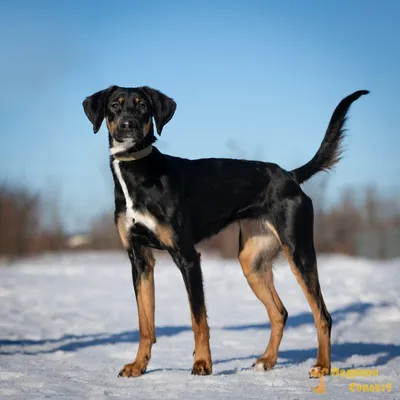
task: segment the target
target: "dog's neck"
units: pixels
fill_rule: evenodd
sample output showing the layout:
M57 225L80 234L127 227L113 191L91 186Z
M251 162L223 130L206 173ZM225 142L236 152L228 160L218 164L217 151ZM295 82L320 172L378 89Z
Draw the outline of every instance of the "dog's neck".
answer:
M113 158L119 161L134 161L142 159L150 155L153 149L153 144L156 140L154 136L146 138L140 145L133 145L117 143L110 135L109 140L110 153Z
M139 160L147 156L152 152L153 148L152 144L139 151L126 151L118 152L114 154L111 151L111 153L114 158L115 159L119 161L134 161Z

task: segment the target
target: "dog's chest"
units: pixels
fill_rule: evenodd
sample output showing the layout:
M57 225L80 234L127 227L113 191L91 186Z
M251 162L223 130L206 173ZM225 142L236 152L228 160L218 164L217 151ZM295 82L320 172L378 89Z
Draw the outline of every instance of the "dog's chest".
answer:
M126 230L129 231L134 224L138 223L144 226L153 232L156 230L157 225L157 221L151 214L147 212L139 211L135 206L133 202L132 198L129 193L128 187L122 173L120 166L120 161L114 160L112 164L116 176L123 192L125 200L126 206L126 212L125 216L126 226Z

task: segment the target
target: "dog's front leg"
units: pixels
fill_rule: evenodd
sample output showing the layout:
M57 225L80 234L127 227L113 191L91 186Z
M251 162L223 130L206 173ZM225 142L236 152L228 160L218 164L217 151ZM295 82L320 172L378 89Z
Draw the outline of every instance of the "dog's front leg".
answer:
M169 250L172 257L182 274L189 300L191 312L192 328L194 333L195 347L195 356L192 373L196 375L208 375L212 373L212 365L210 348L209 343L209 329L207 321L206 309L204 296L202 272L200 262L200 255L195 249L193 245L185 248L175 248Z
M154 265L155 263L151 249L137 246L133 246L128 251L129 257L131 262L133 283L137 302L140 336L139 345L135 361L124 366L118 375L121 377L136 377L141 375L145 372L151 356L151 349L156 340L154 318L155 303L154 288Z

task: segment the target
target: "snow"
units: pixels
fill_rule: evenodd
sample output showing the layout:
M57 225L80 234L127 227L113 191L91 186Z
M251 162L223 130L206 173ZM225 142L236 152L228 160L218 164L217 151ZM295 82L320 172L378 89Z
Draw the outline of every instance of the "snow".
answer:
M336 256L319 256L320 279L325 300L333 319L332 344L332 366L337 368L378 370L378 376L348 378L330 376L324 379L326 394L315 394L312 389L319 381L308 379L308 369L316 359L316 333L309 307L287 264L282 259L275 265L275 279L277 290L289 313L278 362L273 370L266 372L255 371L249 367L265 349L269 336L269 326L264 308L250 290L237 261L227 261L203 255L202 260L211 335L211 347L213 358L213 375L205 377L191 376L193 342L187 298L180 273L169 258L160 257L156 265L156 317L157 339L147 373L139 378L116 378L120 368L134 358L138 343L137 311L131 282L129 261L125 253L73 253L28 259L0 269L0 398L31 399L100 399L124 398L147 399L300 399L321 397L327 399L400 399L400 283L399 277L400 260L376 261ZM391 384L391 393L353 393L348 388L352 382L364 384Z

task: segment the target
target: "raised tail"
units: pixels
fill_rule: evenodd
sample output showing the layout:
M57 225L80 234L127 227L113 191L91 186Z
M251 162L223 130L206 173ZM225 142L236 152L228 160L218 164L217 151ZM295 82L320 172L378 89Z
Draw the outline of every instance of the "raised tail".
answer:
M344 98L338 105L334 111L331 118L323 140L317 152L309 162L302 166L291 171L290 172L296 181L300 184L308 180L318 172L330 170L336 163L340 161L342 152L341 143L345 135L344 126L346 119L346 115L352 103L360 97L369 93L367 90L360 90Z

